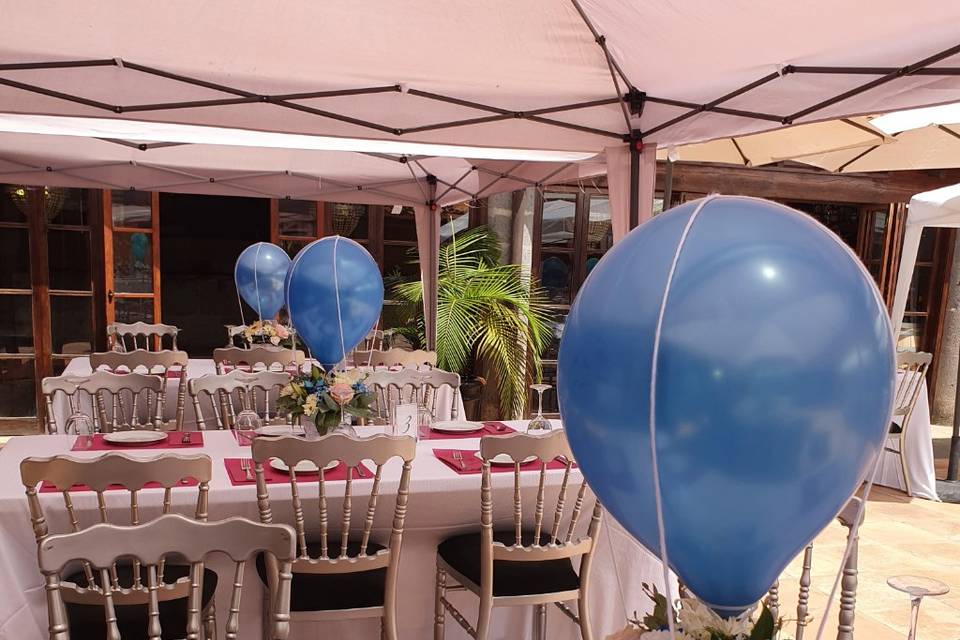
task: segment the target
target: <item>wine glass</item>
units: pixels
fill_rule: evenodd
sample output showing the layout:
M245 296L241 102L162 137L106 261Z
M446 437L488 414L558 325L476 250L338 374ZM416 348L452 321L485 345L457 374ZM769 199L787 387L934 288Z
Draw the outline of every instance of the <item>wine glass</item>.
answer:
M536 432L542 432L551 431L553 427L550 420L544 417L543 412L543 392L553 387L547 384L534 384L529 387L538 393L538 409L536 415L528 422L527 433Z
M887 583L892 588L907 593L911 599L911 611L909 631L907 636L908 640L915 640L916 636L919 614L919 610L922 599L926 596L939 596L947 594L950 590L948 585L935 579L916 576L902 575L888 578Z
M93 444L94 425L90 416L78 410L75 410L67 419L64 426L64 431L67 435L72 432L78 436L78 443L85 448L90 448Z

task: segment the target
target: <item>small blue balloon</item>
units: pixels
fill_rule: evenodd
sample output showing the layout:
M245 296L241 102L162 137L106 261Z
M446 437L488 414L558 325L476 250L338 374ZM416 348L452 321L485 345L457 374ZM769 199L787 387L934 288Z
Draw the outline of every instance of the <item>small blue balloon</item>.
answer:
M615 245L590 273L569 313L559 351L558 391L561 413L573 450L587 480L607 509L648 549L659 554L657 519L651 470L650 431L651 395L655 403L656 446L668 556L672 567L693 593L724 616L735 615L758 601L796 554L835 516L866 477L888 429L893 395L895 352L887 312L868 273L841 240L806 215L774 203L742 197L715 197L682 205L640 226ZM657 324L672 263L685 228L699 207L679 254L665 306L657 360L652 362Z
M235 282L240 296L257 312L260 319L272 319L284 305L284 283L291 261L284 250L271 243L260 242L247 247L238 257L235 267Z
M299 337L307 344L314 358L326 367L330 367L342 361L348 352L356 346L377 323L383 307L384 287L379 268L365 248L352 240L338 236L331 236L312 242L299 252L291 266L287 287L287 306L291 321Z

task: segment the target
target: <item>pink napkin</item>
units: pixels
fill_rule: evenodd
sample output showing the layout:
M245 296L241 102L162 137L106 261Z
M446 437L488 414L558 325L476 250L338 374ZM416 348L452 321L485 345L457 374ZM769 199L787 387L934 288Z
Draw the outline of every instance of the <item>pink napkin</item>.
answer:
M247 372L253 372L253 366L245 364L235 365L225 364L221 367L224 373L228 373L234 370L234 369ZM289 365L284 368L285 372L295 376L300 373L300 367L297 365Z
M71 451L114 451L156 449L173 449L203 447L204 442L202 432L190 431L190 443L185 443L181 441L184 432L170 432L166 440L161 441L147 445L117 445L104 441L102 434L94 434L91 446L84 446L83 439L90 436L78 436L74 441Z
M436 457L460 475L474 475L482 472L482 461L476 456L477 450L457 449L434 449L433 452ZM540 460L535 460L519 466L522 471L540 471ZM548 470L562 469L566 468L566 462L559 459L553 459L546 464ZM492 472L513 472L515 467L511 465L491 465ZM456 451L461 454L463 464L462 468L460 461L454 458ZM573 467L577 467L574 462Z
M456 439L473 438L494 435L503 435L515 433L515 429L508 426L501 422L484 422L483 426L480 430L472 432L456 433L445 433L433 430L425 426L419 427L419 436L421 440L439 440Z
M40 493L61 492L56 486L48 482L43 482L39 490ZM200 482L194 478L185 478L181 480L179 487L196 487ZM73 486L68 490L72 492L83 491L92 491L87 485L82 484L78 484ZM158 489L163 487L159 483L153 482L149 482L144 485L143 489ZM107 486L107 490L123 490L127 488L120 484L115 484Z
M232 485L255 485L255 480L246 480L246 474L241 468L241 458L224 458L224 464ZM289 483L289 474L276 470L264 462L264 476L267 484ZM334 481L347 480L347 467L341 462L338 466L324 473L324 481ZM361 464L354 468L353 479L369 479L375 476L365 465ZM319 482L320 473L299 473L297 477L298 481ZM253 468L251 459L251 472L253 475Z

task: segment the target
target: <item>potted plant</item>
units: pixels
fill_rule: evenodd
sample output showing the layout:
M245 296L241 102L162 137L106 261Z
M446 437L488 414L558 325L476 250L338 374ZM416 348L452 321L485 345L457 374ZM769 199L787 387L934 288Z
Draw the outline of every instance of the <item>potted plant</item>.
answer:
M551 314L546 305L546 297L539 285L521 265L500 263L500 246L497 234L484 225L458 234L440 247L437 292L438 303L436 348L438 368L460 373L462 380L461 392L465 402L478 397L485 381L481 374L484 369L491 372L498 389L501 415L506 418L520 417L526 405L528 385L541 374L541 356L551 336L549 326ZM422 306L423 286L421 280L405 282L393 277L392 298L403 303L408 319L396 331L420 346L425 343Z

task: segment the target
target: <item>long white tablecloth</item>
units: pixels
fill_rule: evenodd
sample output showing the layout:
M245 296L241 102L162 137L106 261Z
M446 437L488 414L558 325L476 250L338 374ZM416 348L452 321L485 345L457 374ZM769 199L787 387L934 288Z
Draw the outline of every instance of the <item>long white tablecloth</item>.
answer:
M433 456L433 448L477 448L480 440L474 439L420 441L413 466L410 497L401 558L398 614L401 639L416 640L432 637L433 604L436 546L446 536L479 530L479 475L458 475ZM19 473L19 463L24 457L66 454L73 443L73 436L31 436L13 438L0 453L0 567L5 579L0 582L0 640L39 640L46 637L46 611L42 582L36 566L36 547ZM624 611L644 613L648 609L641 582L661 584L660 562L636 543L609 518L605 517L592 574L592 618L595 637L601 638L624 625ZM239 446L230 431L208 431L203 448L178 449L174 453L203 453L212 457L214 474L209 495L211 520L241 515L257 521L255 486L231 486L222 458L249 456L249 448ZM290 638L378 638L379 628L375 621L295 624ZM529 607L494 609L492 639L529 638L532 619ZM251 566L244 579L242 639L260 637L261 585ZM384 540L389 533L400 464L396 461L385 468L374 534ZM512 523L512 474L494 474L495 520L502 526ZM552 640L579 639L578 629L558 610L552 607L548 615L548 637ZM271 499L276 520L290 522L289 485L271 485ZM83 525L92 524L97 517L95 493L75 492L72 497ZM52 531L66 531L68 527L59 493L40 494L54 516L48 520ZM163 491L145 490L139 494L143 519L159 514ZM478 598L466 592L452 592L449 598L475 623ZM174 492L174 511L191 515L197 490L185 487ZM108 504L121 518L128 513L129 503L126 491L107 491ZM465 640L469 637L448 616L447 639ZM317 512L309 508L310 500L316 502L317 484L303 484L306 513ZM563 471L548 473L548 497L556 495ZM538 474L525 474L523 491L533 500ZM229 588L218 589L217 611L227 612ZM369 481L355 481L354 498L369 488ZM157 450L128 450L132 456L158 456ZM333 514L341 507L335 498L328 497ZM74 452L77 457L95 457L98 452ZM218 558L212 555L208 567L218 570ZM525 427L525 422L511 423L511 427ZM367 427L363 433L373 433L378 427ZM227 581L221 571L221 585ZM618 586L618 572L624 591Z
M906 432L906 466L914 496L939 501L936 489L936 483L929 402L926 381L924 380ZM881 457L880 463L874 483L905 491L899 459L894 453L884 452ZM896 418L898 425L903 418Z
M164 418L171 421L175 418L178 393L183 379L170 377L167 381L167 387L164 411ZM198 359L190 358L187 367L187 379L216 374L215 362L211 359ZM437 392L437 405L438 411L437 420L451 420L452 394L450 387L441 387ZM71 360L62 375L89 375L92 371L88 357L78 357ZM54 407L57 424L63 426L70 413L68 401L63 394L57 394ZM196 428L196 411L188 393L185 400L184 421L184 429L191 430ZM209 428L211 424L215 424L213 409L206 396L202 400L201 410ZM463 418L465 414L462 399L458 395L458 417Z

